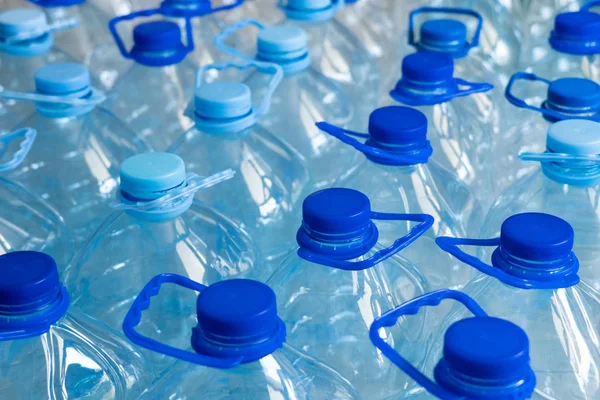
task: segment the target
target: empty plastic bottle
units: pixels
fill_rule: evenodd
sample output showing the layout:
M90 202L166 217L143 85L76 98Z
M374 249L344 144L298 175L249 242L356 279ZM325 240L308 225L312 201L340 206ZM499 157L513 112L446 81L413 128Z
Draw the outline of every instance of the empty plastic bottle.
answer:
M600 275L597 270L596 263L600 253L600 216L597 205L597 199L600 195L600 172L598 158L600 151L600 123L586 120L573 120L558 121L549 127L546 142L546 153L524 153L519 157L524 161L535 161L543 163L540 168L517 180L500 195L489 212L483 226L482 237L489 237L498 233L498 228L505 219L516 212L542 212L552 214L564 219L572 225L576 233L575 248L582 266L580 273L594 288L600 290Z
M199 71L192 114L196 124L175 142L169 151L179 155L186 160L188 170L203 176L210 175L227 168L232 168L240 172L234 178L220 186L218 192L207 191L197 194L204 204L213 206L239 223L257 243L269 265L260 267L258 279L266 279L272 271L270 267L289 251L289 242L293 239L295 232L291 227L299 214L301 196L309 189L309 176L303 157L280 138L257 123L268 110L270 99L282 76L281 68L274 64L251 62L244 64L218 64L206 66ZM236 68L245 71L254 68L273 77L260 104L253 107L251 90L243 83L231 81L203 82L203 72L213 69L221 71Z
M541 75L551 79L567 77L578 77L591 79L600 83L600 14L591 11L593 7L600 5L600 1L591 1L577 12L563 12L556 15L553 28L543 45L531 50L535 57L531 64L532 69Z
M271 288L257 281L240 279L227 280L207 287L182 276L170 274L155 276L138 296L124 320L123 330L131 341L150 350L178 359L171 369L157 381L141 398L146 399L162 399L167 393L170 399L179 400L197 397L199 393L206 400L234 399L247 400L303 400L313 399L352 400L360 398L350 383L325 364L286 343L286 326L278 316L276 298ZM179 348L151 340L136 330L136 325L146 317L142 312L157 293L161 295L165 283L178 285L194 295L199 292L196 303L197 326L191 331L191 351L189 345Z
M117 330L141 287L156 274L167 272L182 274L204 284L211 284L221 280L245 275L259 262L260 256L251 239L231 221L216 211L194 200L194 193L231 178L234 173L230 170L206 178L187 173L182 159L170 153L146 153L129 158L121 165L119 203L113 206L117 210L108 217L75 256L65 273L65 282L72 294L73 305ZM185 344L189 343L189 333L193 322L185 318L192 314L193 294L191 299L177 291L165 287L165 303L153 310L152 326L146 328L157 332L158 338L166 336L172 341L179 339ZM154 360L154 367L157 371L165 367L165 360Z
M24 91L30 88L33 75L40 68L50 63L71 61L71 57L61 50L54 47L54 32L59 30L72 28L77 22L76 20L65 20L49 24L45 15L41 10L30 8L28 9L13 9L0 13L0 53L2 60L0 64L0 90ZM7 101L0 104L0 131L8 130L14 126L33 111L32 105L24 102Z
M494 134L498 129L501 116L497 107L484 96L475 95L491 90L493 86L487 83L473 83L454 76L454 60L447 54L423 51L406 56L402 64L402 76L390 94L394 101L410 106L416 107L425 114L430 123L428 137L434 150L433 159L449 170L453 172L476 193L484 206L490 201L489 197L493 184L490 180L486 160L495 140Z
M450 290L439 290L411 300L387 312L376 320L371 326L370 335L374 345L400 369L410 376L419 385L406 391L399 399L471 399L475 400L494 399L512 399L517 400L546 398L534 392L536 385L536 375L530 366L530 347L528 335L523 329L508 320L489 316L473 299L461 292ZM439 339L443 335L443 346L437 345L430 357L430 362L421 368L427 371L427 375L417 369L402 354L395 351L386 341L386 336L381 334L381 330L395 325L401 317L405 318L410 315L417 314L424 306L437 306L445 299L452 299L462 304L473 316L467 316L453 323L444 331L437 334ZM422 348L423 354L430 349Z
M352 103L351 95L334 81L328 78L311 66L311 53L307 46L307 35L300 27L284 25L266 27L258 20L246 19L227 27L216 39L217 46L224 51L249 60L249 56L225 44L228 36L248 26L254 26L259 28L256 44L256 61L275 63L283 69L284 77L272 96L269 111L260 121L261 126L276 134L282 140L300 153L304 158L315 188L319 189L331 186L340 175L351 171L357 159L348 148L319 130L314 124L323 119L340 126L356 125L358 121L357 116L365 113L368 103ZM254 94L264 95L266 76L257 71L246 78L244 82Z
M153 150L164 151L181 132L187 130L194 121L183 113L193 95L196 68L186 57L194 48L190 21L186 20L186 30L187 44L183 44L180 27L176 22L163 20L138 23L133 30L133 47L128 51L116 28L118 23L142 17L147 13L154 16L156 10L149 10L114 18L110 23L111 31L123 56L136 62L120 78L110 92L106 107L131 127L135 132L146 140Z
M452 235L463 236L474 228L478 230L484 215L480 204L458 177L431 159L432 149L427 137L427 118L418 110L406 107L390 106L377 109L371 113L368 134L347 131L325 122L318 123L319 128L365 155L350 175L338 181L335 185L357 190L367 195L375 209L385 212L397 212L415 214L427 213L434 217L433 227L414 243L402 251L403 256L416 263L421 273L426 277L429 284L434 289L447 287L460 288L472 278L471 271L437 250L435 238L441 235ZM379 225L380 241L386 245L391 243L398 237L408 232L409 226L400 224L386 224L383 220Z
M0 254L21 250L31 250L42 251L51 255L64 267L75 251L62 218L47 203L28 192L24 187L6 179L0 178L0 208L3 214L0 224ZM22 163L34 142L37 132L29 127L14 132L0 136L0 144L2 159L0 166L0 173L3 175L16 168Z
M600 322L600 295L578 276L579 262L578 253L573 252L574 230L565 220L552 215L540 213L524 213L514 215L503 221L500 236L489 239L469 239L442 237L436 239L441 248L479 271L481 275L465 286L464 291L491 315L516 323L527 332L531 345L531 364L538 381L536 391L542 399L565 399L569 398L594 399L600 395L600 345L597 340L597 328ZM449 313L443 324L445 326L464 317L464 309L458 309ZM479 246L480 258L464 252L459 246ZM586 232L576 233L583 237Z
M600 122L600 85L594 81L582 78L560 78L552 81L531 73L521 72L514 74L505 92L506 98L514 106L540 114L527 119L501 134L494 150L493 170L497 172L493 178L499 193L507 187L536 168L535 164L519 162L518 155L523 152L543 152L546 147L546 136L550 124L557 121L569 119L588 119Z
M285 19L281 21L280 25L297 25L308 33L308 47L311 53L312 61L325 76L338 82L351 97L351 103L357 107L364 104L374 107L379 103L380 77L376 62L359 38L354 35L351 30L334 17L344 6L344 1L336 0L279 0L279 6L285 15ZM358 108L356 112L359 119L353 128L360 126L368 120L368 109L361 115Z
M0 378L0 389L4 398L18 400L41 399L136 399L150 382L152 377L148 372L148 363L125 340L118 338L108 327L69 307L69 293L60 282L56 262L49 256L40 252L24 251L0 255L0 348L2 371Z
M112 201L118 185L119 163L130 156L148 150L143 142L111 113L98 105L106 98L101 91L90 85L90 74L83 64L59 63L48 65L39 69L34 76L36 91L32 93L6 91L0 92L0 98L34 102L36 111L23 121L18 127L31 127L39 133L25 161L7 175L10 179L22 184L32 193L51 204L63 217L77 244L81 243L109 212L108 203Z
M279 315L294 335L289 339L291 344L322 359L351 381L364 398L381 399L393 397L405 381L405 377L392 367L370 343L367 329L381 311L428 290L428 285L416 266L405 260L394 256L422 235L433 224L433 218L425 214L403 214L372 212L368 196L352 189L332 188L313 193L304 200L302 222L297 234L298 246L266 282L277 294ZM378 243L378 230L373 220L393 221L397 224L419 223L403 236L397 235L394 243L387 248ZM398 347L410 350L415 337L404 336L402 341L398 336Z

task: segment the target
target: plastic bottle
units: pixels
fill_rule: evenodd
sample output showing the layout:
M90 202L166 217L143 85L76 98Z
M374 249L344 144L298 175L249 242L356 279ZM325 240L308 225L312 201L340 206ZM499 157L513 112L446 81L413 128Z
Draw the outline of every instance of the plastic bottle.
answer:
M191 25L186 19L186 45L183 44L180 27L176 22L161 20L138 23L133 30L133 48L127 49L116 28L118 23L145 16L145 14L154 15L156 10L149 10L114 18L110 23L111 31L123 56L135 62L120 78L109 93L106 107L126 123L156 151L164 151L181 132L187 130L194 122L183 113L192 96L196 69L193 64L185 57L194 50Z
M300 213L300 200L309 186L309 176L303 157L275 134L256 124L268 110L270 99L282 76L281 68L274 64L250 62L245 64L219 64L207 66L199 71L192 115L196 124L178 139L169 150L186 160L188 170L204 177L226 168L232 168L239 171L236 177L221 185L218 193L209 191L198 194L198 198L229 216L240 224L257 243L267 262L257 271L259 280L267 278L279 261L289 250L288 244L295 234L291 223ZM246 85L239 82L225 81L203 82L204 72L211 69L221 71L234 68L246 71L254 68L263 73L273 76L259 105L252 105L252 93Z
M227 399L262 400L279 399L283 400L310 399L351 400L360 398L349 382L325 364L286 343L286 326L278 316L275 294L268 286L253 280L235 279L223 281L207 287L182 276L169 274L156 276L149 282L137 298L125 319L123 329L130 340L153 351L178 359L171 370L159 379L144 395L142 399L162 399L167 393L171 399L193 398L201 393L202 398L208 400ZM200 291L196 303L198 325L191 331L191 350L171 346L160 342L151 341L135 329L151 297L162 292L161 286L166 283L173 284L187 289L193 294Z
M44 201L36 197L20 185L0 177L0 208L3 212L3 217L0 222L0 254L22 250L29 250L42 251L52 256L63 266L68 262L74 251L72 242L64 222L57 212ZM35 130L28 128L23 129L0 136L0 142L4 152L0 166L0 173L3 175L16 168L22 163L32 146L37 134Z
M442 399L446 400L467 398L475 400L494 399L513 399L517 400L546 398L533 392L538 382L530 364L530 355L535 349L530 350L529 336L523 329L508 320L490 316L470 297L461 292L446 289L426 294L411 300L387 312L371 325L370 336L374 345L400 369L409 375L418 385L407 390L399 399ZM408 316L416 314L425 306L437 306L445 299L451 299L460 303L472 314L454 322L446 329L442 328L437 334L438 343L430 356L430 362L418 369L412 365L405 355L397 352L387 343L385 335L381 335L381 329L394 326L402 316L404 321ZM420 369L426 370L428 374L424 374ZM440 345L443 334L443 347ZM430 350L423 347L422 352Z
M31 86L31 80L36 70L49 63L72 61L71 57L61 50L54 47L54 32L59 30L72 28L78 20L66 20L49 24L43 11L31 8L13 9L0 13L0 54L2 58L0 65L0 90L23 91L28 90ZM21 102L9 101L0 103L0 131L6 131L14 126L33 111L32 104Z
M485 101L486 97L476 95L490 90L494 87L487 83L473 83L454 76L454 60L447 54L432 52L416 52L405 57L402 64L402 76L390 94L393 101L417 108L425 114L430 122L428 136L434 150L433 159L447 169L456 173L461 180L469 186L473 193L477 194L484 207L492 200L487 197L492 192L493 184L489 178L490 172L486 163L489 150L493 148L494 134L498 129L500 117L498 108L491 102Z
M542 212L554 215L564 219L572 225L576 233L575 249L581 263L581 275L593 288L600 289L600 276L595 265L600 251L599 241L600 233L600 216L597 209L596 200L600 191L600 177L598 165L600 123L592 121L571 119L557 122L549 127L546 142L547 150L543 153L524 153L520 155L521 160L542 162L541 167L517 180L500 195L489 212L483 225L482 237L490 237L498 234L498 228L505 219L516 212Z
M90 85L90 76L87 68L81 64L67 63L49 64L39 69L34 76L36 91L32 93L0 91L0 98L35 102L36 111L24 120L18 127L30 127L40 132L25 161L7 175L10 179L22 184L32 193L53 206L64 219L73 236L76 244L80 244L109 212L108 204L112 201L118 185L118 173L119 163L132 155L148 150L145 144L118 119L99 105L106 98L101 91Z
M402 251L402 255L415 263L432 288L460 288L472 278L471 271L437 250L435 238L441 235L464 235L468 232L478 232L484 215L480 204L458 177L431 159L432 149L427 137L427 119L424 114L413 108L397 106L387 106L371 112L368 134L344 130L325 122L317 124L320 128L365 155L349 176L336 182L336 186L346 187L360 191L368 196L375 209L385 212L399 212L413 214L431 214L434 218L433 226L417 241ZM408 232L409 226L381 222L379 226L381 243L390 244L398 237Z
M311 66L312 53L307 46L307 33L297 26L281 25L266 27L258 20L246 19L225 28L216 39L217 47L231 54L246 59L254 57L257 62L274 62L282 68L284 77L272 96L269 111L260 121L261 126L274 133L283 141L299 152L304 158L315 188L319 189L331 186L338 177L352 169L356 159L348 148L322 132L315 126L316 122L324 119L341 126L356 125L358 121L357 116L365 113L367 104L353 103L350 94L336 83ZM250 56L227 45L226 41L229 36L249 26L254 26L260 29L256 39L256 49L249 52L257 56ZM257 71L246 78L244 82L254 94L264 95L266 76ZM235 39L243 36L239 33Z
M174 154L153 152L138 155L128 159L121 164L119 202L113 206L116 210L100 226L96 232L77 253L65 273L65 282L72 295L73 306L98 319L115 329L119 329L123 319L141 287L156 274L166 272L182 274L204 284L211 284L224 279L247 275L260 261L260 256L250 237L225 216L193 199L194 193L231 178L234 172L230 170L205 178L186 173L184 162ZM157 338L168 337L172 343L189 343L189 333L193 322L186 319L192 313L193 293L183 293L164 287L166 301L150 311L154 317L152 326L143 327L157 333ZM171 359L153 359L153 368L158 372L164 369Z
M403 384L405 377L394 369L371 344L368 337L368 328L381 311L428 290L428 285L416 266L402 258L394 256L422 235L433 224L433 218L425 214L403 214L372 212L368 196L351 189L331 188L313 193L304 200L302 222L297 234L298 246L266 282L274 290L278 299L279 315L294 334L289 340L291 344L322 359L351 381L364 398L375 399L391 398ZM394 221L397 225L418 222L405 236L397 235L394 243L387 247L378 243L378 229L372 220ZM408 350L416 338L405 336L396 345Z
M120 339L106 326L72 309L69 304L69 293L60 282L56 263L51 257L43 253L24 251L11 253L0 256L0 272L2 276L0 283L0 349L2 356L2 373L0 377L0 388L4 398L17 400L40 399L45 398L62 400L88 398L136 399L153 378L148 373L148 363L124 340Z
M527 332L531 345L531 366L538 380L536 391L542 399L563 399L570 398L593 399L600 395L600 350L597 338L600 310L600 295L578 275L579 264L578 253L573 251L574 236L583 236L586 232L577 232L564 220L553 215L538 213L523 213L510 216L502 223L500 237L480 239L469 239L442 237L436 239L441 248L479 271L481 275L465 286L464 291L491 315L516 323ZM464 309L451 311L443 322L444 326L464 317ZM479 258L467 253L458 246L474 246L479 248Z

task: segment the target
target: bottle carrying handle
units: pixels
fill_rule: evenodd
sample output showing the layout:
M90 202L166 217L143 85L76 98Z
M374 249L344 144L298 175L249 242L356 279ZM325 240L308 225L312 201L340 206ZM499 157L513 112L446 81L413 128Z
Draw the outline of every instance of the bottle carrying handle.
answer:
M467 43L464 54L468 53L470 49L478 46L483 24L483 17L477 12L473 10L464 8L442 7L422 7L413 10L409 15L409 26L408 30L409 34L409 44L413 46L417 46L414 24L415 16L422 14L440 13L462 15L472 16L479 22L470 43Z
M398 90L398 84L389 94L394 100L407 105L412 106L435 105L450 101L455 98L464 97L478 93L486 92L494 88L493 84L485 83L480 83L470 82L460 78L452 78L457 86L465 86L465 89L452 90L442 94L428 95L424 95L420 93L415 94L409 89Z
M530 162L530 161L543 163L547 162L551 163L562 162L583 162L600 163L600 155L577 155L561 153L543 152L545 153L524 152L519 155L519 159L523 161Z
M45 103L60 104L76 106L94 106L106 101L106 95L101 91L97 89L93 89L93 93L94 95L87 98L47 95L39 93L35 93L21 92L5 90L0 85L0 98L7 100L30 101L30 102Z
M21 42L36 38L44 34L60 30L70 29L78 25L80 21L76 18L70 18L63 20L57 21L40 28L29 31L23 32L12 36L0 38L0 44L12 44Z
M315 125L321 130L336 138L344 143L353 147L364 154L384 161L396 163L401 163L409 165L424 163L428 160L432 153L432 150L430 145L425 148L426 150L413 155L397 154L390 153L382 149L370 146L357 140L353 137L359 137L365 139L370 139L370 134L360 133L341 128L326 122L319 122Z
M408 246L421 236L433 225L434 219L431 215L425 214L405 214L387 213L371 212L371 220L401 221L406 221L419 222L406 235L394 241L392 245L375 253L368 259L356 262L344 260L338 260L326 257L304 248L299 248L297 254L307 261L339 269L351 271L358 271L367 269L390 257Z
M217 173L208 177L202 177L190 172L186 178L186 185L174 190L159 198L151 201L143 202L123 202L115 204L112 207L117 210L126 211L124 210L150 211L162 208L166 204L171 203L183 197L191 195L201 190L209 188L234 177L236 171L229 169Z
M583 6L581 7L580 12L592 12L591 9L596 7L600 7L600 0L595 0L587 3Z
M19 149L15 152L10 160L0 165L0 172L8 172L18 167L28 154L34 142L37 135L37 130L30 128L25 128L9 133L0 137L0 156L3 156L11 142L22 139L19 145Z
M152 297L157 296L162 285L166 283L174 284L181 287L194 291L201 292L208 287L185 277L175 274L160 274L151 279L145 286L135 299L125 317L122 326L123 331L128 338L134 343L142 347L158 353L196 364L216 368L233 368L241 363L242 358L220 358L212 357L184 350L161 343L146 336L140 334L135 329L139 324L141 320L143 311L149 308Z
M250 61L245 63L218 63L202 66L197 72L195 85L197 90L204 82L203 77L204 73L210 70L215 70L220 71L231 68L235 68L240 70L244 70L254 68L266 74L274 74L268 86L267 90L259 107L254 112L255 117L259 117L267 112L270 106L272 96L281 81L283 77L283 71L281 67L272 63L254 61Z
M125 15L118 16L110 20L109 25L109 29L121 54L124 58L131 59L133 58L130 51L128 51L117 30L116 27L119 22L136 19L140 17L148 17L156 15L162 15L160 8L154 9L142 10ZM193 32L191 22L189 17L185 18L186 44L185 48L187 53L194 51Z
M216 8L212 8L212 2L202 2L196 7L186 2L182 2L181 7L178 7L177 0L169 2L168 0L163 0L160 6L160 10L163 15L175 17L199 17L235 8L243 4L245 0L237 0L230 4L226 4ZM174 3L176 4L169 4Z
M245 60L250 60L254 58L239 51L232 47L225 44L226 39L239 30L249 26L253 25L261 30L266 28L259 20L248 18L250 19L244 19L230 25L224 28L221 32L217 34L214 40L214 43L217 48L225 53L241 58Z
M422 295L406 302L376 318L370 327L369 334L372 343L394 364L415 381L429 392L441 399L448 400L456 400L465 398L448 391L441 387L431 380L415 367L388 344L383 340L379 334L379 330L386 327L391 327L395 325L400 317L408 315L415 315L423 306L436 306L440 304L442 300L451 299L457 301L463 305L473 314L478 317L488 317L487 313L469 296L459 291L447 289L443 289Z

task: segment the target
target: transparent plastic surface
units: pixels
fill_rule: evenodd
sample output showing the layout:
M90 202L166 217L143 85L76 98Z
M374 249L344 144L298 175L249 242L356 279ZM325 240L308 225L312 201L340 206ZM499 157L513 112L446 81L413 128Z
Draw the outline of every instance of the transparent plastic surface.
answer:
M178 155L186 161L186 170L202 176L207 176L230 167L237 171L235 177L219 185L217 190L201 191L195 196L204 203L214 207L238 223L247 231L256 243L269 264L290 251L289 243L294 241L297 226L300 220L301 202L309 184L309 176L302 156L273 134L257 125L240 132L215 134L198 131L194 127L176 141L169 151ZM264 279L273 271L266 270L255 271L261 275L253 278Z
M160 222L145 221L123 212L115 212L108 218L77 254L65 272L65 283L70 290L73 306L119 330L125 316L133 301L147 282L156 275L163 273L173 273L182 275L206 285L225 279L244 277L255 267L260 268L260 256L251 239L231 221L213 209L194 202L191 207L179 217ZM150 309L146 311L139 330L157 340L169 342L184 348L189 345L191 328L196 325L195 310L196 293L192 291L177 290L177 287L169 285L161 290L161 295L153 299ZM149 353L152 357L154 368L159 371L172 362L171 358Z
M284 142L303 156L315 189L329 188L339 176L349 173L355 164L356 160L353 149L315 127L316 122L326 121L338 126L350 126L356 118L356 110L360 105L352 102L342 87L310 66L307 70L298 73L285 76L272 97L269 112L259 120L259 124L275 134ZM245 82L250 88L254 96L262 98L267 87L266 81L271 77L257 72L250 75Z
M159 379L154 386L145 392L141 399L163 399L166 393L173 400L181 400L193 398L201 394L202 399L211 400L235 399L240 400L305 400L312 399L345 400L359 400L359 396L349 382L328 366L285 343L282 348L252 363L244 364L232 369L214 369L178 361L169 372Z
M586 55L584 56L561 53L554 50L548 45L544 51L540 52L537 59L531 64L531 70L540 76L552 80L560 78L572 77L585 78L600 82L600 55Z
M278 302L278 312L290 332L287 342L308 353L315 355L330 365L351 382L365 399L382 399L397 395L408 379L404 373L394 367L389 361L369 340L369 328L375 318L397 305L427 291L427 284L415 266L397 256L391 257L372 267L361 271L347 271L310 262L291 253L266 283L275 290ZM421 332L418 320L412 331L412 337L397 331L396 327L381 332L384 337L393 336L398 342L389 344L408 353ZM384 247L377 245L373 250L353 261L360 261L368 258ZM388 274L392 271L397 278L393 286Z
M77 245L87 238L110 211L108 204L113 200L118 186L119 166L120 162L133 155L146 151L147 148L141 140L111 113L99 106L89 113L77 117L55 118L47 118L38 113L33 114L19 125L36 129L39 133L27 157L19 167L7 174L10 179L22 184L32 193L52 205L64 219Z
M156 151L164 151L176 138L193 125L193 120L183 114L193 96L195 84L195 66L189 61L183 61L179 64L162 67L150 67L138 64L134 64L119 80L110 92L105 107L111 111L146 141L151 148Z
M48 399L66 400L75 399L136 399L152 380L145 359L124 340L118 338L115 333L102 324L76 311L69 313L50 327L49 331L41 335L17 340L0 341L0 353L2 361L2 372L0 376L0 389L4 398L13 400Z
M600 185L588 186L575 186L558 183L545 176L538 166L537 170L525 176L518 180L500 195L489 212L483 225L481 237L493 237L499 234L502 222L511 215L522 212L541 212L557 216L567 221L573 228L575 233L574 244L574 251L580 262L580 269L579 274L583 280L596 289L600 291L600 273L597 267L597 261L600 256L600 213L598 206L600 195Z
M434 162L412 166L385 166L364 159L357 167L355 172L346 179L338 182L336 186L346 187L361 191L369 197L372 209L379 212L398 213L425 213L433 216L435 221L432 227L413 243L402 251L402 256L414 263L424 276L432 289L445 288L460 288L472 278L472 271L439 249L435 243L435 237L442 236L464 237L479 228L483 217L483 209L468 189L457 177ZM378 221L377 226L380 233L380 242L385 245L389 245L397 238L409 232L411 223ZM396 274L392 268L388 273L397 287Z

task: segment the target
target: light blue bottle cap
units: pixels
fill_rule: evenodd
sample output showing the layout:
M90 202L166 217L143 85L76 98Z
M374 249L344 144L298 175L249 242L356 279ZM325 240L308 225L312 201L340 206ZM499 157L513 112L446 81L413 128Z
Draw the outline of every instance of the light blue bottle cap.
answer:
M43 11L36 9L15 9L0 13L0 37L5 37L14 36L20 34L45 28L48 25L46 16Z
M570 119L557 122L550 126L547 133L547 148L555 153L564 153L574 155L587 155L600 154L600 123L587 120Z
M252 105L251 92L248 86L239 82L217 81L201 85L196 91L195 96L195 113L202 118L209 119L227 119L238 118L249 114L252 110Z
M122 163L120 170L121 192L124 196L135 199L144 200L153 200L164 196L165 192L186 183L186 173L184 161L176 155L170 153L156 152L150 152L137 155L129 158Z
M58 95L64 95L74 93L85 89L90 86L90 76L88 68L82 64L74 63L57 63L47 65L38 69L35 73L34 78L37 91L45 94Z
M600 111L600 85L592 80L581 78L560 78L550 83L548 90L546 107L562 112L569 113L569 111L580 111L596 112Z
M28 1L42 7L54 7L71 6L81 4L85 2L87 0L30 0Z
M307 34L303 29L293 26L274 26L263 29L259 32L257 43L258 57L263 60L276 62L282 60L287 60L300 57L307 52Z
M331 0L287 0L287 7L299 10L319 10L327 8L331 6Z
M443 50L452 51L467 46L467 29L465 24L460 21L452 19L433 19L425 22L421 25L420 36L421 44L432 50L443 51Z

